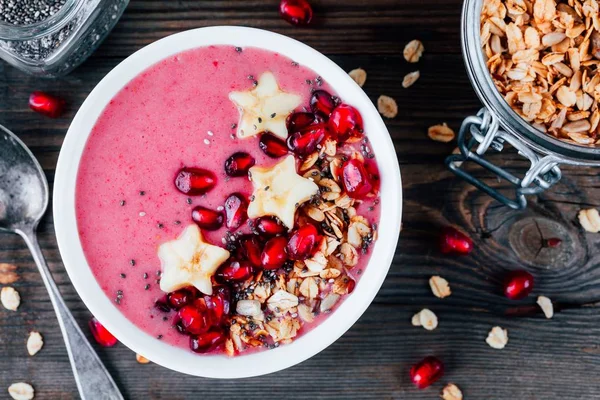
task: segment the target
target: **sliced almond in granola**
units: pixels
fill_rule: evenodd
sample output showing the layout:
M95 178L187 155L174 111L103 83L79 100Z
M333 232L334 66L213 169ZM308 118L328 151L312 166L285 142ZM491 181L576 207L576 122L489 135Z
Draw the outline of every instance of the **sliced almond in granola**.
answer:
M349 268L351 268L357 265L359 256L356 248L348 243L343 243L340 248L340 258L343 263Z
M28 355L33 356L41 350L44 344L42 336L39 332L35 331L31 331L28 337L26 347L27 347Z
M299 304L298 307L298 314L301 319L305 322L310 323L314 321L315 316L312 310L308 305L304 304Z
M404 76L402 83L403 88L408 88L412 86L420 77L420 71L416 70L418 71L415 71L411 72ZM396 105L395 110L394 117L397 113L397 107ZM387 117L387 116L387 115L383 113L380 108L380 111L383 115ZM389 110L392 107L388 107ZM378 102L378 107L379 105L379 100ZM389 118L394 118L392 117L388 117ZM395 105L395 100L394 103Z
M448 281L443 278L439 276L432 276L429 281L429 284L433 294L439 298L443 298L447 297L451 295L451 290Z
M235 355L235 349L233 341L231 338L230 338L225 341L225 351L227 355L227 356L232 357Z
M349 293L354 289L355 281L346 275L342 275L335 279L332 287L332 291L336 294L345 295Z
M544 296L539 296L537 299L537 304L539 305L547 319L551 319L553 317L554 313L553 304L551 300L548 297Z
M298 297L293 294L288 292L284 290L279 290L272 295L267 301L267 306L270 310L278 313L286 311L293 307L298 306Z
M319 153L317 152L313 152L305 158L299 169L301 172L306 171L313 167L316 162L319 158Z
M347 237L348 243L357 248L361 247L364 239L368 236L371 232L368 222L365 218L361 217L353 217L348 227Z
M321 195L322 198L329 201L334 200L340 197L341 189L339 185L331 179L325 178L316 183L322 188Z
M259 315L262 311L261 310L261 303L256 300L238 300L236 307L236 312L241 315L248 316L255 316Z
M337 152L337 141L336 141L332 139L326 139L322 144L321 153L323 153L331 157L335 156Z
M583 209L578 214L578 218L581 225L587 232L596 233L600 232L600 215L597 209Z
M485 342L491 347L495 349L503 349L506 345L508 341L508 337L507 330L502 328L498 326L496 326L491 329Z
M441 398L444 400L463 400L463 396L462 392L455 384L451 383L448 383L442 390Z
M349 72L350 77L361 87L363 87L365 83L367 78L367 74L365 70L361 68L357 68Z
M325 218L325 214L320 210L316 207L309 205L304 208L306 215L312 219L318 222L322 222Z
M14 383L9 386L8 391L9 394L13 400L29 400L33 399L35 394L34 389L30 384L23 382L17 382L19 383Z
M329 293L321 302L319 308L320 313L326 312L332 309L335 305L339 301L340 297L339 295L334 293Z
M454 131L448 127L446 123L439 125L435 125L428 128L428 136L433 140L446 143L451 141L454 139L455 135Z
M340 243L337 239L326 237L328 238L324 238L325 244L323 251L322 251L325 256L328 256L334 253L340 245Z
M9 284L13 283L19 279L18 275L16 272L16 266L12 264L4 263L0 263L0 284Z
M418 62L424 51L424 47L420 40L411 40L405 47L403 51L403 55L406 61L410 63L414 63Z
M340 276L341 275L341 271L337 269L333 268L329 268L322 271L321 272L319 276L323 279L326 280L330 279L334 279Z
M146 364L150 363L150 360L149 360L140 354L137 354L136 352L136 361L140 364Z
M320 272L327 267L328 261L324 254L318 250L312 257L304 261L306 266L310 271L315 272Z
M6 310L16 311L20 304L20 296L18 292L14 288L10 287L3 287L0 293L0 301Z
M299 290L300 294L306 298L311 299L316 298L319 292L319 289L316 281L314 277L309 277L304 279L301 284Z

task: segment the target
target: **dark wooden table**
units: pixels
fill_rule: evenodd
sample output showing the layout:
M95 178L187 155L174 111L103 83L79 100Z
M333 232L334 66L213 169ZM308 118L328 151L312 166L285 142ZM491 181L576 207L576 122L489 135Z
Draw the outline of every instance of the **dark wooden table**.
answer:
M444 121L457 130L462 119L481 107L467 79L460 53L460 0L314 0L318 23L310 29L297 29L279 19L276 0L202 1L165 1L133 0L115 29L92 57L67 78L53 81L29 77L0 62L0 122L18 134L40 160L52 185L59 150L70 121L89 92L108 71L134 51L169 34L196 27L227 24L256 26L294 37L325 53L346 70L362 67L369 73L364 89L374 102L381 93L394 97L400 106L400 116L387 122L400 161L404 186L403 232L390 273L377 298L357 324L328 349L300 365L272 375L236 381L221 381L190 377L153 365L138 365L134 353L122 345L98 351L127 398L136 399L313 398L410 399L436 399L445 382L454 382L462 388L466 399L591 399L600 397L600 310L600 273L598 252L600 235L583 233L576 220L578 209L600 204L600 185L594 168L563 168L564 179L549 192L532 199L526 211L511 211L455 178L444 168L443 159L456 145L433 142L426 135L427 127ZM0 262L17 264L19 280L13 284L21 293L23 302L17 314L0 309L0 397L5 398L7 385L24 379L35 386L38 399L69 399L79 397L54 313L33 261L20 238L10 235L0 235ZM43 249L65 300L82 326L91 316L69 282L57 251L52 216L48 214L39 228ZM458 258L440 255L435 240L440 226L455 223L474 237L476 249L470 256ZM498 291L503 272L522 267L536 275L536 287L531 298L518 302L507 301ZM408 372L411 365L429 353L439 356L446 363L446 375L432 387L420 392L410 383ZM49 90L66 98L70 106L65 117L54 121L33 113L27 107L27 97L32 90ZM441 323L432 333L410 325L411 316L425 306L436 312ZM443 300L433 297L426 281L431 275L440 274L451 282L453 296ZM406 64L401 54L405 44L416 37L423 41L426 51L419 65ZM487 333L494 324L508 328L510 341L504 350L494 350L485 343ZM546 320L533 305L538 294L545 294L561 305L553 320ZM38 355L29 358L24 345L30 329L42 331L46 345ZM540 239L535 226L536 220L546 236L560 236L564 241L559 249L545 249L534 259ZM514 153L494 157L494 161L523 173L527 165ZM410 89L401 88L402 76L416 69L421 71L421 79ZM477 175L496 186L503 185L485 172L476 170Z

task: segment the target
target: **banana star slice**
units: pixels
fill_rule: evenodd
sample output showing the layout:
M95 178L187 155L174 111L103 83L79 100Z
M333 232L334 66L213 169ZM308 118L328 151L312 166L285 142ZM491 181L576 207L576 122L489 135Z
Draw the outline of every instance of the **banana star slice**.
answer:
M194 286L203 293L208 295L212 295L212 285L211 278L222 263L229 258L229 251L205 242L201 232L196 224L188 225L177 239L159 245L158 253L162 266L162 273L160 283L160 289L165 292L171 292L189 286Z
M237 106L240 113L240 118L237 129L237 134L238 138L246 138L254 136L264 131L268 131L285 140L288 135L286 120L289 114L301 104L302 100L301 96L285 92L280 89L274 75L270 72L266 72L261 75L255 88L251 90L242 92L230 92L229 99Z
M290 155L279 163L271 167L253 166L249 171L254 190L253 199L248 208L248 218L256 218L267 215L277 216L290 231L293 227L296 209L319 191L318 186L311 180L298 175L296 171L296 165L294 157Z

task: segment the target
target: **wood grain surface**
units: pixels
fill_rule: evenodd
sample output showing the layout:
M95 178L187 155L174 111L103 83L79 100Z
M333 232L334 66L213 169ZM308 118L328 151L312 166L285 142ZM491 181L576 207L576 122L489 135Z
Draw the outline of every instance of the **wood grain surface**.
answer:
M38 157L52 186L59 149L71 119L91 89L118 63L137 49L170 34L196 27L231 24L264 28L297 38L329 56L346 71L361 66L369 73L364 89L374 102L381 93L396 98L400 109L399 117L386 121L400 161L404 188L403 230L390 273L375 301L355 326L333 345L308 361L287 370L267 376L241 380L213 380L189 377L152 364L139 366L133 353L123 345L97 350L128 399L436 399L445 383L453 382L462 388L466 399L600 399L600 267L600 235L583 233L575 217L580 208L600 205L600 185L595 168L563 168L564 179L550 191L532 199L526 211L511 211L455 178L442 164L455 145L432 142L426 135L427 127L444 121L457 130L461 120L481 107L468 81L460 53L460 0L314 0L317 24L309 29L293 28L278 17L276 0L203 1L191 0L132 0L120 23L92 57L68 77L53 81L30 77L0 62L0 122L17 133ZM0 263L17 264L18 281L12 284L21 292L23 302L18 312L0 311L0 398L7 398L6 387L14 381L29 381L35 386L37 399L76 399L77 391L54 313L33 261L20 237L0 234ZM40 238L47 260L66 302L83 327L91 316L71 285L57 251L52 216L48 214L40 226ZM474 238L476 249L470 256L457 258L440 255L435 242L440 225L457 224ZM536 276L536 288L530 298L514 303L500 296L499 285L504 271L524 267ZM430 353L445 361L446 375L430 388L419 392L410 382L408 371L413 363ZM32 90L48 90L66 98L70 107L65 116L57 120L47 119L28 110L27 99ZM411 316L425 306L439 315L439 327L432 333L410 325ZM432 295L427 282L431 274L443 275L452 285L453 295L441 301ZM508 329L509 342L505 350L494 350L484 342L488 331L496 324ZM407 64L402 57L403 46L415 37L423 41L426 51L419 64ZM24 341L32 328L43 333L46 345L35 357L28 357ZM535 306L535 297L541 293L558 302L558 313L547 321ZM515 153L493 156L494 161L523 173L527 166ZM537 223L546 237L562 237L563 245L556 249L544 249L535 257L540 241ZM410 89L401 88L402 76L416 69L421 71L421 79ZM496 186L502 186L490 174L474 168L475 174Z

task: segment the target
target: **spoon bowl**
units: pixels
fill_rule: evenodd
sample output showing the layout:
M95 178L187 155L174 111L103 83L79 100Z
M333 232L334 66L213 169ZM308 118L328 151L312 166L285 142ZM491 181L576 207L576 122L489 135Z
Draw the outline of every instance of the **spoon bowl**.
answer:
M42 168L30 151L19 138L0 124L0 231L16 232L27 227L36 227L47 208L49 199L49 189Z
M0 232L9 232L18 234L24 239L40 272L43 281L47 289L61 329L81 399L92 399L123 400L118 388L79 327L65 304L48 268L35 234L36 229L47 208L49 200L49 187L42 168L26 145L12 132L0 125Z

